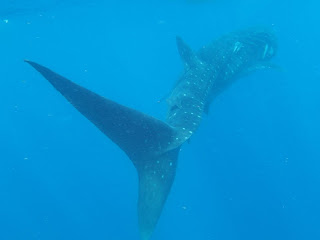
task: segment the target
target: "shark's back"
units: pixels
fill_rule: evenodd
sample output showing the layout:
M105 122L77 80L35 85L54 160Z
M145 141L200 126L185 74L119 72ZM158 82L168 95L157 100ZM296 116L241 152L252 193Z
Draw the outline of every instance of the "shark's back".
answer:
M180 39L178 39L178 47L181 57L185 64L185 68L183 73L168 99L169 109L168 120L177 124L177 119L181 119L180 121L184 126L188 125L189 128L193 133L199 125L203 112L208 112L209 105L216 96L225 90L237 79L257 69L269 68L271 65L268 61L276 54L277 48L277 44L274 32L266 28L253 28L232 33L223 36L203 47L199 51L194 52ZM191 120L185 124L186 119L184 115L189 112L196 113L200 121L196 121L191 117L187 117ZM183 104L183 102L191 102L192 104ZM174 121L170 120L174 117Z
M202 47L197 53L197 57L208 64L219 68L218 63L220 65L229 64L236 60L235 66L237 64L246 67L255 63L258 61L267 61L271 59L275 54L277 50L277 41L275 35L273 31L267 28L260 27L257 27L235 32L224 35L208 44Z

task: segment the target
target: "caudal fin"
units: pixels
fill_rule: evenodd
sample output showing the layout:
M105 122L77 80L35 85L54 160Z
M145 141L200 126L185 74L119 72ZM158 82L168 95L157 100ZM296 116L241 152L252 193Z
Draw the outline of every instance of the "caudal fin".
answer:
M165 123L152 117L127 107L105 98L85 88L80 86L47 68L31 61L26 61L40 73L83 115L88 119L107 136L114 142L129 156L137 170L139 175L139 189L138 212L140 231L142 240L148 240L150 237L158 220L174 179L179 150L180 146L174 147L170 146L175 134L175 130Z

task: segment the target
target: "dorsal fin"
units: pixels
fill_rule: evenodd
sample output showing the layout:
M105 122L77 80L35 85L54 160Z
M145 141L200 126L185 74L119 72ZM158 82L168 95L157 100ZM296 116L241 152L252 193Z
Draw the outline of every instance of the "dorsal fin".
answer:
M183 62L187 64L188 66L192 66L196 64L196 57L191 48L185 43L181 37L177 36L176 39L178 51L181 58Z
M138 172L139 178L139 192L138 209L139 227L142 240L149 240L159 218L164 204L171 188L175 175L178 156L180 146L172 147L168 146L172 141L175 132L170 126L163 122L147 115L102 97L91 91L78 85L45 67L30 61L26 61L44 76L71 104L123 150L127 154L134 164Z

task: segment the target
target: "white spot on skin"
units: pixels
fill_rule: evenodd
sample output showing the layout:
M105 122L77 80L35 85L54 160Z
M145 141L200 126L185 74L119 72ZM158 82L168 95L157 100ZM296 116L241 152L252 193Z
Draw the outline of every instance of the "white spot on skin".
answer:
M7 24L9 21L10 20L7 19L3 20L3 22Z
M173 165L171 161L169 164L171 167Z

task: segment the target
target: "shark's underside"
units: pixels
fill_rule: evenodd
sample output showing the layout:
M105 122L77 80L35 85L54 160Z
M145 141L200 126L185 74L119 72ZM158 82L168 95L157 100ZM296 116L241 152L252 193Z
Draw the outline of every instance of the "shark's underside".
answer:
M139 175L139 190L138 209L139 227L142 240L149 240L160 216L163 207L171 188L175 175L179 151L182 144L190 138L199 126L203 113L207 111L211 101L221 92L235 80L253 70L270 66L268 61L276 53L276 42L272 32L265 29L249 29L249 30L232 33L224 36L195 53L178 37L177 42L179 53L185 64L184 72L176 84L167 100L169 108L166 123L100 96L93 92L81 86L34 62L25 60L46 78L74 107L122 149L132 161Z

